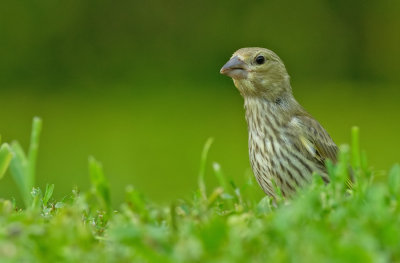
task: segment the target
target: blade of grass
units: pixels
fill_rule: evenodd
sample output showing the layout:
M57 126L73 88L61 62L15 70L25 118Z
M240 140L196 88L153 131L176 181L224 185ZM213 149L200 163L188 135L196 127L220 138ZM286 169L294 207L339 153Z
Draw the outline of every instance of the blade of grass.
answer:
M110 211L111 209L111 203L110 192L108 182L105 176L104 175L101 163L97 161L94 157L90 156L89 159L89 172L92 185L94 193L98 198L101 204L101 205L105 210Z
M201 196L204 201L207 200L207 196L205 183L204 179L205 175L206 165L208 153L213 141L213 138L209 138L206 142L203 148L203 150L201 156L201 161L200 166L198 183L199 183L200 192Z
M31 192L32 200L31 205L31 209L33 210L41 208L42 202L43 197L41 189L38 186L37 188L33 188Z
M39 142L40 135L42 128L42 120L38 117L34 117L32 126L32 130L30 144L28 152L28 169L27 186L29 187L29 191L34 186L35 182L35 175L37 158L38 154Z
M126 203L129 204L130 209L134 212L138 214L141 218L146 219L148 218L148 212L149 212L146 206L146 201L142 193L140 192L131 185L128 185L125 190L126 197L125 198Z
M39 139L41 131L42 123L41 119L39 117L35 117L33 120L31 136L30 144L27 157L20 144L16 141L12 143L11 148L14 154L10 164L10 170L14 180L16 183L23 198L26 207L30 206L32 199L31 190L33 189L35 182L35 173L39 144Z
M43 205L46 206L52 195L54 190L54 184L47 184L46 187L45 193L43 197Z
M221 169L220 163L214 162L212 166L213 168L214 173L218 180L220 185L224 190L225 193L230 194L231 194L230 188L231 190L231 188L228 183Z
M238 196L236 195L235 195L234 191L231 190L234 188L230 187L230 186L223 173L220 165L218 165L220 164L215 162L214 161L213 166L214 173L218 180L220 185L221 188L222 186L223 192L223 196L229 208L233 206L233 199Z
M10 148L8 144L4 143L0 148L0 180L3 177L12 159L13 155Z
M29 207L31 200L30 188L27 184L27 180L26 179L27 175L27 171L28 161L22 148L20 144L16 140L11 144L11 148L13 152L13 157L10 163L10 171L13 178L15 182L24 201L25 207Z

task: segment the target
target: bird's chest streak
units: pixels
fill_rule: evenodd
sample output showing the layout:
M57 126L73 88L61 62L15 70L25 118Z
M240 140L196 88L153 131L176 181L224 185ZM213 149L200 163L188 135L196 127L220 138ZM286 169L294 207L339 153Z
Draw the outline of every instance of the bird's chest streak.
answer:
M265 148L269 148L267 144L274 142L278 140L282 140L282 136L284 135L285 126L284 119L280 117L280 109L274 105L276 103L258 99L246 98L245 100L246 118L248 126L249 138L251 140L260 147Z
M259 183L266 193L273 191L272 180L275 180L280 166L281 159L279 156L282 145L286 141L284 137L284 123L279 118L279 108L271 102L266 101L258 98L245 98L246 119L248 124L249 140L249 156L253 171Z

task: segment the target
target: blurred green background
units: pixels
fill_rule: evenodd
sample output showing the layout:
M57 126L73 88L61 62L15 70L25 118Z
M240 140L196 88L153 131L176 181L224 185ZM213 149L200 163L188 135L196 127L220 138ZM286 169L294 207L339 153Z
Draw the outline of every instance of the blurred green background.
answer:
M38 164L38 184L55 183L57 197L65 195L76 185L83 189L88 188L87 155L93 155L102 162L111 185L113 199L116 204L122 199L125 186L130 183L153 199L162 202L190 195L196 187L200 155L204 143L209 136L215 139L209 158L221 164L225 174L241 184L250 171L247 152L247 135L242 99L230 79L219 74L219 69L236 49L247 46L260 46L272 49L283 59L292 78L292 85L296 98L328 131L338 144L349 142L351 125L360 125L362 146L367 152L370 163L377 169L388 169L391 164L399 160L400 34L400 1L345 0L267 1L186 1L182 0L162 1L117 1L95 0L87 1L21 0L1 2L0 7L0 132L4 141L19 140L26 149L28 143L32 117L38 114L44 121ZM0 183L1 197L19 196L9 174ZM211 186L214 182L210 168L206 178Z

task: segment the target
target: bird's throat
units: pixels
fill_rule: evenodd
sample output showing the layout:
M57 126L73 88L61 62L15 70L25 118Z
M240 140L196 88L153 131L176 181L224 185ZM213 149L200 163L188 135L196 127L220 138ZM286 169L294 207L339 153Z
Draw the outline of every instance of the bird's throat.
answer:
M261 135L265 135L272 132L276 133L276 130L282 125L282 121L279 116L282 112L281 106L274 101L270 101L263 98L251 97L245 97L244 105L246 112L246 119L248 126L249 132L255 133Z

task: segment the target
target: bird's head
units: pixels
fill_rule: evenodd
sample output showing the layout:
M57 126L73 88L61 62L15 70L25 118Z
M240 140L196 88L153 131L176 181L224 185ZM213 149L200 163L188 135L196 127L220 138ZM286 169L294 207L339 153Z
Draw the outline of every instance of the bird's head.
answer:
M283 63L279 57L273 52L264 48L253 47L249 48L243 48L236 51L228 62L221 68L220 73L228 76L232 78L236 87L237 87L243 97L250 96L262 97L264 98L273 100L285 94L291 94L289 76Z

